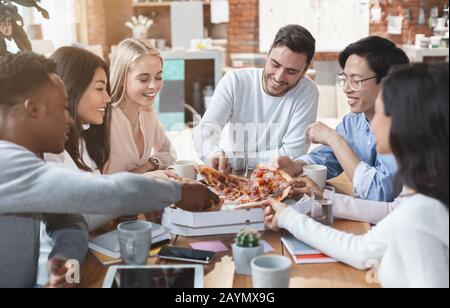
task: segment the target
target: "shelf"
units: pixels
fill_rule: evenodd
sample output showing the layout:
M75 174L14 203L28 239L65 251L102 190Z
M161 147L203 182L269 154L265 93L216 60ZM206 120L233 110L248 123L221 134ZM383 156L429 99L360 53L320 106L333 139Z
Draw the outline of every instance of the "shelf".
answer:
M132 5L134 8L138 8L157 7L170 7L171 3L176 2L178 1L165 1L159 2L153 1L155 2L133 2ZM207 1L203 1L203 4L206 5L210 5L210 1L209 0Z

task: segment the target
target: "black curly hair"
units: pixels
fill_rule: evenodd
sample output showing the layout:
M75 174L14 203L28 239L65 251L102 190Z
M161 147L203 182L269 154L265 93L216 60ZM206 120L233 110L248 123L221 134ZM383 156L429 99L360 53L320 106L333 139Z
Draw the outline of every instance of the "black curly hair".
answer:
M56 73L55 68L55 63L51 60L31 52L23 52L16 54L10 54L0 57L0 112L7 112L13 105L20 103L20 100L27 96L31 95L33 92L41 88L50 81L49 74Z

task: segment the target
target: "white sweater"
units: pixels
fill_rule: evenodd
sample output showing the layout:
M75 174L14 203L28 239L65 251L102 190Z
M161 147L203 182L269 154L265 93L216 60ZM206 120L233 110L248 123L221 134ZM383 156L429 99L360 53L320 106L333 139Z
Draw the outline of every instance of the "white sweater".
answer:
M307 153L310 145L305 134L307 126L316 120L319 94L317 87L309 78L303 78L297 86L281 97L274 97L265 93L262 84L263 69L242 69L228 73L220 82L213 96L210 106L200 123L194 131L194 141L197 152L203 162L207 162L212 154L216 153L223 149L231 160L233 168L240 169L244 166L233 158L233 153L246 151L249 155L249 165L252 169L259 163L269 164L279 155L288 156L295 160ZM243 139L246 131L248 138ZM233 138L234 131L237 139ZM229 124L228 129L223 129Z
M348 220L367 222L371 224L377 224L396 209L401 204L402 200L401 195L392 202L387 202L367 200L360 199L341 194L335 194L333 206L333 215L336 217ZM329 199L331 198L325 194L325 198Z
M287 230L300 240L330 256L344 263L361 270L371 268L373 260L380 264L378 276L383 287L449 287L449 216L448 209L438 200L423 195L417 194L411 197L403 197L400 206L365 235L357 236L342 232L320 224L290 208L282 212L278 223L280 227Z

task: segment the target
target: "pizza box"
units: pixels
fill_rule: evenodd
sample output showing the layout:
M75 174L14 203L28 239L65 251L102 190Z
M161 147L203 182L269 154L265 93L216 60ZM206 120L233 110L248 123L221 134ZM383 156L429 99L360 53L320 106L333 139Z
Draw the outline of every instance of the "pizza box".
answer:
M176 234L184 236L197 236L223 234L235 233L239 232L242 228L247 227L263 231L264 229L264 210L259 208L255 209L227 211L201 212L190 212L174 208L166 208L163 215L163 225L171 230L173 234Z
M200 227L211 227L253 223L264 222L264 210L260 208L245 210L219 211L203 212L190 212L175 208L166 208L163 215L167 215L171 223L183 226L199 228Z
M257 223L243 224L223 226L211 227L205 227L195 228L171 224L168 222L163 220L163 224L166 228L170 229L172 234L188 237L203 236L217 235L228 234L234 234L239 233L240 230L244 228L250 228L259 231L264 231L265 227L264 223Z

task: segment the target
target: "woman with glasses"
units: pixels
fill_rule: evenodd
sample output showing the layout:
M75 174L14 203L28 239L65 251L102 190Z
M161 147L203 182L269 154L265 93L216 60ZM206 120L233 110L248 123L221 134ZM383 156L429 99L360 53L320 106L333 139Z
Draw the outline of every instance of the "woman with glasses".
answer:
M389 40L379 37L373 36L361 40L348 46L341 54L339 61L343 72L337 77L346 95L351 111L334 130L319 122L310 125L307 130L307 135L311 142L322 145L307 155L303 156L296 162L286 157L279 158L278 163L279 168L287 172L294 177L301 175L304 166L314 164L325 165L328 169L328 177L333 178L345 172L353 183L353 189L356 197L367 200L391 202L399 194L399 190L394 188L393 179L397 170L396 162L392 155L377 155L376 150L376 140L371 128L371 124L375 113L375 102L381 88L381 81L393 67L409 63L408 58L405 53Z

